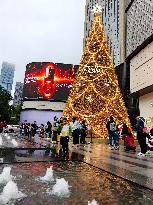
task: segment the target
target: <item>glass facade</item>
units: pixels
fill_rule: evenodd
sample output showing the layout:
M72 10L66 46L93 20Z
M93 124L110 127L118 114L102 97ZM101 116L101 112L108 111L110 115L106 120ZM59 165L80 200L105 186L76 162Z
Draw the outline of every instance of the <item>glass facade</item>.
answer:
M14 65L6 62L3 62L2 65L1 73L0 78L0 85L6 90L11 93L13 82L15 67Z
M123 52L125 47L124 45L125 41L124 40L124 25L125 27L124 18L125 14L124 9L124 5L123 1L122 3L118 0L99 0L98 2L103 8L102 16L102 20L107 37L108 42L111 54L112 54L114 64L117 66L124 62L124 52L121 53L121 47ZM85 22L84 37L84 46L85 48L86 41L89 35L89 32L93 18L93 14L91 10L92 10L94 5L98 4L96 0L86 0ZM123 27L119 26L123 24Z

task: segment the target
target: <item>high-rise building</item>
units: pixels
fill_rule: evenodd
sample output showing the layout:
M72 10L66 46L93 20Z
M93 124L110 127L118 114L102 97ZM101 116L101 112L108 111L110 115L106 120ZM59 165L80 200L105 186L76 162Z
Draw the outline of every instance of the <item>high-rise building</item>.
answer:
M125 58L125 1L123 0L86 0L85 15L84 34L84 46L85 48L86 41L89 35L91 24L93 20L93 14L92 10L93 8L97 3L103 7L102 17L102 21L104 26L105 32L107 35L110 51L112 55L115 66L117 66L124 62Z
M23 83L19 82L16 82L15 90L13 102L13 105L16 106L21 104L23 99Z
M15 67L13 64L7 62L3 62L2 65L1 73L0 78L0 85L6 90L11 93L13 82Z

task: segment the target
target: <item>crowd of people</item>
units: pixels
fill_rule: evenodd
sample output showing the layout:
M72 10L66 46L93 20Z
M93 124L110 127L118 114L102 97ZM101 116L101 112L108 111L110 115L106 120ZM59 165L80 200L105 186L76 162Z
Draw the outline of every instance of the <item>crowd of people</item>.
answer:
M31 124L26 122L21 124L20 127L20 135L27 137L25 136L27 136L29 141L31 141L32 137L34 137L37 132L38 127L36 123L36 121L33 122L35 123L31 123Z
M125 151L131 151L129 150L136 151L136 148L135 137L130 127L129 127L124 123L121 124L123 125L117 125L113 117L114 116L111 116L107 123L106 127L108 131L109 140L109 144L112 150L116 149L117 151L119 148L119 142L121 138L124 142L124 147ZM136 117L137 121L136 128L137 139L140 146L140 151L138 154L138 156L144 157L148 155L146 154L150 154L150 151L153 151L153 128L151 129L148 127L143 117L138 116Z
M31 124L26 122L21 124L20 127L20 135L27 137L30 142L37 132L41 136L39 137L50 138L53 142L57 143L60 141L63 151L64 152L68 152L68 145L70 136L72 136L74 146L75 145L82 143L80 144L85 144L85 139L87 135L87 132L88 128L85 122L86 121L79 122L76 117L73 117L73 119L71 123L68 122L66 118L62 118L58 119L55 115L54 120L54 121L55 122L51 123L48 121L46 125L41 124L39 128L37 125L35 120L34 123Z
M53 123L52 123L48 121L45 125L41 124L39 128L35 120L32 124L26 122L21 124L20 127L20 135L27 137L30 142L32 139L36 134L37 133L42 137L50 138L51 140L52 141L58 143L59 141L62 147L63 151L64 152L68 152L68 148L69 138L72 137L72 141L74 145L82 144L86 144L86 139L89 128L85 121L79 122L76 117L73 117L71 124L66 118L62 118L58 119L55 115L54 119ZM125 151L135 151L136 149L135 137L130 127L129 127L124 123L120 124L122 125L117 125L112 115L110 118L107 123L106 126L108 133L109 141L109 145L112 151L113 150L119 150L120 139L124 141L124 147ZM139 116L137 118L136 133L137 131L137 139L140 146L140 153L138 153L138 156L145 156L152 151L153 151L153 128L151 129L147 126L144 118ZM0 121L0 133L3 132L4 128L7 127L6 122Z
M133 134L132 133L131 127L130 129L125 123L120 124L122 125L117 125L116 122L115 122L113 117L111 116L108 122L107 123L106 127L108 131L109 139L109 143L112 150L114 149L118 150L119 148L119 141L121 138L124 142L124 145L125 151L129 151L131 150L135 151L136 147Z

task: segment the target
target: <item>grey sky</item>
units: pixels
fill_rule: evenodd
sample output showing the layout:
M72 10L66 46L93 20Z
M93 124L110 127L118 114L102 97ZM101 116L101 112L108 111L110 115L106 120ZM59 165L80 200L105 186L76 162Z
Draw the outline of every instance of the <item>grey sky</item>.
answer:
M24 77L25 67L27 63L35 61L48 61L68 63L79 64L83 50L82 51L83 45L84 19L85 17L85 0L0 0L0 67L3 61L7 61L16 64L15 81L23 81Z

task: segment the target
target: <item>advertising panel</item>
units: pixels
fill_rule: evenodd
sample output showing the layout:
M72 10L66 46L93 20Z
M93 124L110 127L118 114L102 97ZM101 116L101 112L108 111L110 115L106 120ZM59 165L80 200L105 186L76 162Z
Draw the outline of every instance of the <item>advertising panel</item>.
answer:
M39 100L60 101L66 101L70 92L70 90L74 81L74 77L76 72L76 68L74 65L70 64L65 64L59 63L55 64L51 62L32 62L34 63L27 64L26 69L24 82L23 95L23 99L26 100Z

